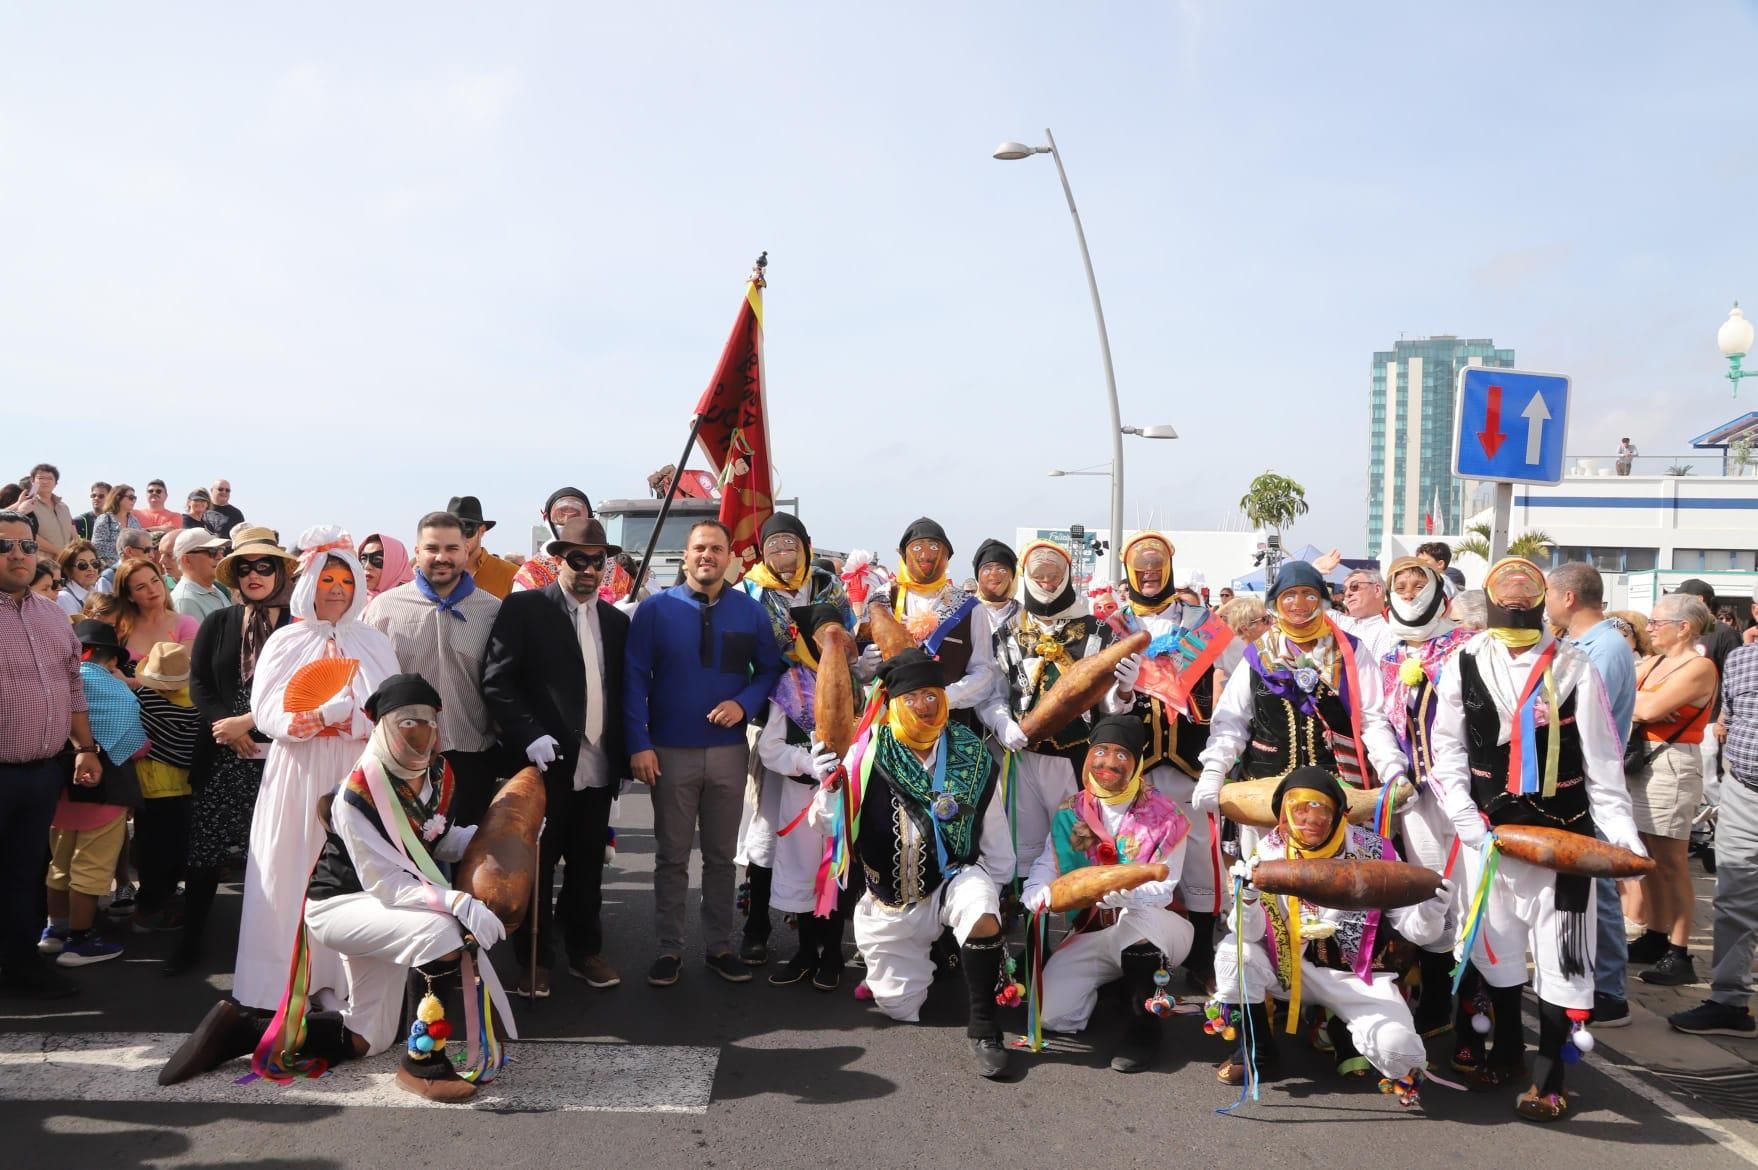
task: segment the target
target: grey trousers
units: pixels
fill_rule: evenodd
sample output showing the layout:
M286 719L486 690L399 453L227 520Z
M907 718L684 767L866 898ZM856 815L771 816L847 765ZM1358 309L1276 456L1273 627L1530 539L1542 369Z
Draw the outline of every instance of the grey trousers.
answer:
M748 748L742 743L710 748L657 748L661 773L652 793L656 845L655 892L657 950L660 955L681 955L684 942L689 859L699 824L702 859L702 917L705 951L710 957L735 950L735 853L746 784Z
M1716 890L1713 903L1713 963L1710 998L1715 1002L1738 1007L1746 1006L1753 992L1752 969L1755 947L1758 943L1758 791L1736 778L1722 785L1716 832Z

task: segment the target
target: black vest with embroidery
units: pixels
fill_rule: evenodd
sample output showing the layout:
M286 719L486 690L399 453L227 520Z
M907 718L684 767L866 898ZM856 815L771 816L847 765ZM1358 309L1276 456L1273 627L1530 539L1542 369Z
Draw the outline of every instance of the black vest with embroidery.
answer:
M363 887L352 859L343 841L330 825L329 810L327 805L324 810L325 841L308 883L307 898L316 901L363 892ZM390 839L372 802L344 785L335 796L336 800L345 801L368 819L386 840Z
M1304 714L1290 701L1273 692L1247 659L1238 669L1250 671L1253 703L1249 742L1241 756L1245 779L1281 779L1300 766L1316 766L1338 776L1347 784L1361 786L1363 781L1355 751L1356 733L1348 708L1339 696L1327 687L1316 703L1317 715ZM1339 647L1339 653L1350 653L1351 647Z
M1561 729L1556 794L1551 797L1511 794L1507 790L1511 745L1499 743L1500 713L1496 702L1479 669L1474 655L1463 651L1456 655L1460 672L1472 801L1487 814L1491 825L1516 824L1558 828L1590 836L1595 833L1584 776L1584 760L1576 718L1576 695L1572 692L1560 701L1560 710L1552 713L1550 726L1537 727L1533 746L1541 779L1550 733Z
M944 879L938 861L933 813L895 784L884 766L875 759L863 795L857 850L864 872L866 888L878 902L893 908L914 905L932 896ZM949 861L962 868L975 863L980 853L982 819L997 789L997 770L991 762L974 815L975 823L966 853L949 855ZM906 842L902 828L906 817L914 829L914 842Z
M1021 633L1021 623L1029 617L1034 622L1041 620L1022 613L1014 616L1006 627L996 635L996 655L1007 681L1010 709L1017 719L1029 712L1054 684L1041 681L1035 692L1026 693L1023 662L1036 645L1036 638L1031 638L1029 647ZM1094 708L1079 714L1031 748L1032 752L1060 756L1069 760L1078 770L1083 764L1098 710ZM1078 662L1087 655L1090 641L1095 652L1109 645L1113 638L1110 627L1089 615L1068 620L1057 634L1072 662ZM1046 666L1042 677L1048 677L1050 668Z

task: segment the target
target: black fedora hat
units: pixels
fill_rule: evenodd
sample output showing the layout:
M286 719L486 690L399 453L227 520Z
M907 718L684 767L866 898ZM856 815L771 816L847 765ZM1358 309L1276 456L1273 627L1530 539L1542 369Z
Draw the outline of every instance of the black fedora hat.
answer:
M93 619L88 619L74 623L74 632L82 647L89 649L104 649L113 652L122 664L129 663L131 656L128 651L119 641L114 627L109 623Z
M445 510L461 520L473 522L485 530L495 527L494 521L484 519L479 498L473 495L452 497Z
M622 547L609 543L603 524L595 517L577 517L564 524L555 538L545 543L542 550L546 556L557 557L564 555L568 548L602 548L609 558L622 554Z

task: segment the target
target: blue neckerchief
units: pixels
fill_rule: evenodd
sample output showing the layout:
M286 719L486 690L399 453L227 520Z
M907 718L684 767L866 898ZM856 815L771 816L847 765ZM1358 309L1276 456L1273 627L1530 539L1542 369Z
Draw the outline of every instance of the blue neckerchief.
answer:
M461 574L459 581L448 597L442 597L436 593L421 571L417 570L414 577L414 584L423 597L435 603L441 613L447 613L461 621L467 620L464 614L457 609L461 602L475 592L476 586L472 575L467 571Z
M939 870L943 881L948 881L962 867L952 865L945 845L942 824L930 804L929 819L933 825ZM937 757L930 791L937 797L944 792L950 751L943 735L936 747Z
M979 603L975 594L967 594L963 602L945 619L922 644L921 648L931 656L937 656L940 645L948 635Z

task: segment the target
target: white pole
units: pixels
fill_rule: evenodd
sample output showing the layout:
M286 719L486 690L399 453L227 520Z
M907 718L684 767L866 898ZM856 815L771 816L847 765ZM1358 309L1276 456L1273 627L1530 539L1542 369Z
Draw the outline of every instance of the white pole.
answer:
M1497 482L1495 490L1494 514L1490 547L1490 561L1492 565L1501 559L1506 555L1509 542L1509 532L1513 499L1513 483Z
M1065 193L1080 248L1098 329L1109 400L1113 454L1110 513L1111 544L1112 556L1120 555L1122 544L1124 481L1122 430L1121 417L1110 346L1100 296L1084 230L1060 154L1050 130L1046 128L1045 134Z

